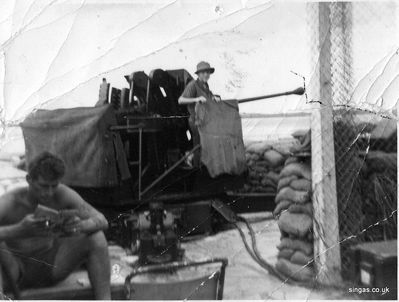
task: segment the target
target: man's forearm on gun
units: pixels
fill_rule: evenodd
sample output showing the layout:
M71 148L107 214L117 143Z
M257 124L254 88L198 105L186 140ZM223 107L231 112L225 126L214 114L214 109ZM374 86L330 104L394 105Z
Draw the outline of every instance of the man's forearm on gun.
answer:
M190 104L198 102L198 98L190 98L180 97L178 101L180 105Z

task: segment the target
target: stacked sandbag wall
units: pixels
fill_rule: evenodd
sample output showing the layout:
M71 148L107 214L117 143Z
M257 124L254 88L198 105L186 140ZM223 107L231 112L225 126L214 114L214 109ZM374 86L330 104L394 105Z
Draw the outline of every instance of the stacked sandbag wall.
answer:
M246 144L246 161L248 169L248 175L247 180L241 192L246 193L276 193L279 179L279 175L284 165L285 160L289 157L290 151L288 150L297 143L295 140L279 140L281 141L276 141L254 142Z
M278 259L276 265L276 269L289 278L299 281L310 281L314 278L313 259L313 207L311 197L312 182L311 175L310 140L310 132L307 137L300 140L301 146L291 149L295 155L287 158L283 167L279 175L279 179L277 187L277 194L275 199L276 205L274 212L281 234L281 240L278 246Z

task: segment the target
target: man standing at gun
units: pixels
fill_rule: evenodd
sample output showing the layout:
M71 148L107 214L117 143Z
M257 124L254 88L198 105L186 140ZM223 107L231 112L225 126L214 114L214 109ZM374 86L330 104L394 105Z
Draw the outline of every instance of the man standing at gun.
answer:
M216 70L208 63L203 61L198 63L196 72L198 79L189 83L186 87L182 95L179 99L179 104L187 105L190 115L189 122L193 135L193 147L201 143L201 150L196 151L194 155L194 166L199 167L200 162L206 166L209 174L213 178L224 174L233 175L240 175L246 171L245 156L242 134L241 121L239 114L238 105L237 101L221 101L220 96L214 94L209 90L208 81L211 75Z
M197 103L202 103L209 102L213 101L218 102L220 101L220 96L215 95L210 91L208 83L211 74L214 74L215 68L211 67L209 63L202 61L197 64L197 68L196 73L198 77L197 80L191 81L186 87L183 93L179 99L179 104L183 105L187 105L188 110L190 114L189 123L192 134L193 146L200 144L200 137L196 126L197 126L199 122L196 118L196 112L195 108ZM200 161L200 150L197 150L194 154L193 166L199 167Z
M103 232L108 227L108 223L104 216L81 198L75 191L59 182L65 173L65 165L61 159L47 152L43 152L29 163L27 178L28 186L12 190L0 197L0 265L1 269L0 278L0 293L4 295L3 289L9 287L16 295L19 288L34 288L52 285L66 278L75 269L82 264L86 264L95 299L102 300L110 300L110 266L107 242ZM56 213L63 222L55 229L51 219L46 216Z
M239 103L244 103L264 99L295 94L295 95L302 95L305 89L301 87L292 91L242 99L239 100L235 99L221 100L220 96L214 95L209 89L208 83L210 76L216 70L208 63L203 61L198 63L196 73L199 79L189 82L179 100L179 104L186 105L190 114L189 123L193 138L193 146L201 145L201 150L197 149L194 155L194 167L200 167L200 162L206 166L209 173L212 178L225 174L234 176L241 175L246 171L245 152L242 134L241 119L239 113Z
M194 104L198 102L205 102L208 100L220 101L220 97L216 95L213 95L209 88L208 82L210 78L210 75L214 73L215 68L211 67L209 63L202 61L197 64L197 69L195 73L198 75L198 79L195 81L191 81L186 87L183 93L179 99L179 104L183 104L190 105Z

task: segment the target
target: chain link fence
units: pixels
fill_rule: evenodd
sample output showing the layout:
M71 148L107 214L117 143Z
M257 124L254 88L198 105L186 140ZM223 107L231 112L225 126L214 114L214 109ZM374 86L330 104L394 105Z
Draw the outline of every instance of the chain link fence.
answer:
M353 3L339 2L328 2L322 8L320 3L308 3L308 24L311 35L312 55L312 64L315 68L312 78L308 81L307 91L310 91L308 102L318 103L320 107L331 106L333 123L334 151L331 160L335 160L335 170L337 209L328 204L324 204L325 210L338 216L339 239L341 266L341 273L344 278L350 267L351 262L349 249L352 245L360 242L386 240L397 238L397 139L396 120L380 116L378 112L366 113L351 102L351 97L361 76L362 66L368 59L377 62L382 58L366 56L361 50L371 45L369 39L374 39L374 46L384 45L387 36L395 34L390 31L395 20L396 3L386 2L382 3L360 2ZM321 219L316 224L326 224ZM327 229L328 225L321 227Z

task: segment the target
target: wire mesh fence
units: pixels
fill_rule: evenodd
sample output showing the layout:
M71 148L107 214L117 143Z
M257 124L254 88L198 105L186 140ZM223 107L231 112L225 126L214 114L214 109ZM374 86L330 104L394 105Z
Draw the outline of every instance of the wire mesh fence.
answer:
M389 22L395 22L394 3L361 3L329 2L327 3L308 3L308 22L311 38L313 66L316 66L313 76L309 81L307 89L310 93L309 101L317 104L319 110L326 106L332 113L334 152L329 153L330 160L335 161L336 195L336 206L324 202L323 211L337 216L339 232L340 260L342 277L350 268L351 257L349 249L353 244L368 241L388 240L397 238L397 161L396 120L381 117L378 112L367 114L351 102L351 97L355 89L354 84L360 80L354 77L353 69L361 65L361 47L367 47L371 26L382 29L388 27ZM315 215L315 225L321 225L320 238L326 242L332 242L331 238L325 238L335 232L328 232L328 221L323 220L323 216ZM322 132L313 134L312 139L318 135L327 135ZM315 143L324 143L322 138L319 142L312 142L312 149ZM323 184L315 183L313 188ZM366 229L377 222L375 227ZM391 218L381 222L386 216ZM364 92L364 98L369 96ZM316 163L312 162L313 169ZM327 170L326 175L332 172ZM378 36L373 37L378 40Z

